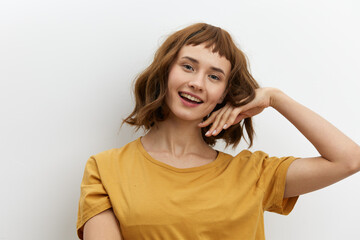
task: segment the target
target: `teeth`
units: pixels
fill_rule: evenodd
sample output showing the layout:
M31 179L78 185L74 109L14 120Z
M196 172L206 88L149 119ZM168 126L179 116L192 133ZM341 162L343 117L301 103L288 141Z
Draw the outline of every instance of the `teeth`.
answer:
M201 103L199 102L203 102L201 100L190 95L185 93L180 93L181 96L193 101Z

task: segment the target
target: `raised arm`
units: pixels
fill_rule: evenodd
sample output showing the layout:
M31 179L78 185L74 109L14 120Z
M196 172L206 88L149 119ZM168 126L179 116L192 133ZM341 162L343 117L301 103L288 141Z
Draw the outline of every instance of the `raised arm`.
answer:
M209 131L208 136L215 135L228 126L239 123L242 119L253 116L260 113L263 109L270 106L274 108L292 123L313 145L317 150L321 156L317 157L299 159L293 162L288 170L284 197L296 196L325 187L355 173L360 170L360 147L353 141L331 124L320 116L314 112L292 99L281 91L273 88L261 88L256 90L256 96L254 100L248 104L241 107L235 107L228 105L212 114L208 120L198 126L203 127L213 122L213 124Z

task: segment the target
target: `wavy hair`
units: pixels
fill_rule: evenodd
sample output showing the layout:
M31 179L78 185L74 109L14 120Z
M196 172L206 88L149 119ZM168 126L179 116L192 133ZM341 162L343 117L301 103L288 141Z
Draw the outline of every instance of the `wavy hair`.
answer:
M205 43L207 48L211 47L213 52L225 57L231 64L231 70L226 89L227 93L222 103L217 105L211 113L219 109L229 102L235 106L241 106L246 104L253 100L255 96L255 89L260 87L249 72L247 56L236 46L228 32L220 28L204 23L198 23L189 26L170 35L155 53L154 59L150 66L145 69L135 80L134 92L136 104L131 114L123 120L122 124L126 123L136 127L136 131L141 127L148 131L159 122L167 119L169 111L165 101L165 97L167 92L167 81L170 67L176 58L181 48L186 45L197 45ZM254 131L251 118L246 118L238 124L233 125L216 136L205 137L205 133L210 129L210 125L201 129L203 138L206 143L211 146L215 145L217 139L224 139L227 148L230 144L234 149L243 137L250 147L253 143ZM244 128L246 131L248 142L244 135ZM210 114L203 119L205 120L211 115Z

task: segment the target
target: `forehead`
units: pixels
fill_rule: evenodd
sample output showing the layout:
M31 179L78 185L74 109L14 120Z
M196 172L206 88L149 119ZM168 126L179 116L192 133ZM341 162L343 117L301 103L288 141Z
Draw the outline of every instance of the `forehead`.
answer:
M199 63L205 65L219 68L223 69L226 74L230 73L231 68L231 64L230 61L225 58L225 56L219 56L221 55L217 52L212 52L213 48L214 47L205 48L206 44L200 44L198 45L186 45L181 48L178 55L178 59L180 59L186 56L189 57L196 59Z

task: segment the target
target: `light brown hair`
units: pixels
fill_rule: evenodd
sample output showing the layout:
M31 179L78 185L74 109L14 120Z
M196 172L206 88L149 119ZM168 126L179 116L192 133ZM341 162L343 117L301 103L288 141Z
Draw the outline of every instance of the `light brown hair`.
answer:
M248 67L247 59L244 53L236 46L228 32L220 28L204 23L197 23L176 32L169 36L156 52L153 61L150 66L143 71L136 79L135 84L134 92L136 104L134 109L130 115L124 119L122 124L126 123L136 127L136 132L141 126L147 131L159 122L166 120L169 110L165 102L165 98L167 91L167 80L171 64L174 62L181 48L186 45L197 45L205 43L207 48L211 47L213 52L225 57L231 64L231 70L226 89L227 93L222 103L217 105L212 112L217 110L222 107L228 102L235 106L242 106L253 100L255 96L255 89L260 87L249 72ZM253 144L254 131L251 118L247 118L238 124L233 125L216 136L206 137L205 133L210 129L210 125L201 129L204 141L211 146L215 144L217 139L224 139L226 146L233 145L234 149L238 144L243 136L246 142L244 135L244 127L247 132L249 148ZM208 117L207 115L204 120Z

